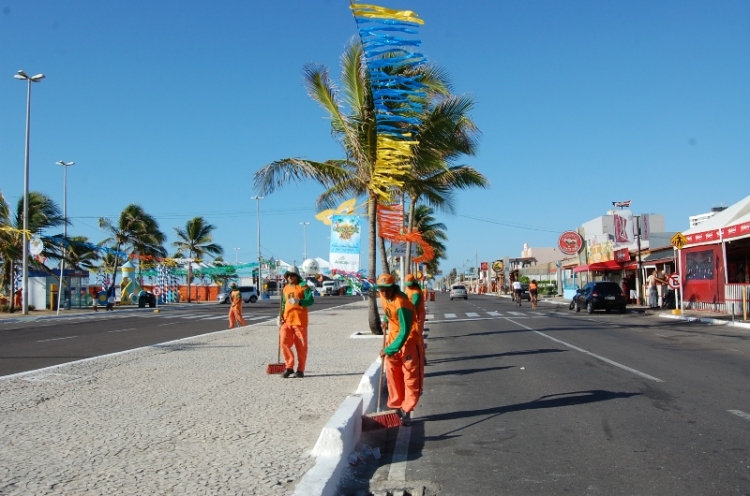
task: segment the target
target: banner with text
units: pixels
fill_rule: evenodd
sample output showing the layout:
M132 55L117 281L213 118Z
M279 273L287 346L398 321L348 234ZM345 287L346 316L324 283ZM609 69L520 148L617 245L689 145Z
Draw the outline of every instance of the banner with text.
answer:
M331 219L331 241L329 258L331 271L335 270L350 273L355 273L359 271L360 267L361 223L361 217L356 215L333 215Z

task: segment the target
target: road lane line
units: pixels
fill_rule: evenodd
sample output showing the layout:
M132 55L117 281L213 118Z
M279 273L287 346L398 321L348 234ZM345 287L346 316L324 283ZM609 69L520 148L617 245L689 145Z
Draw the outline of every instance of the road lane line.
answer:
M411 427L406 427L402 426L399 427L393 455L388 474L388 480L399 481L405 481L406 475L406 469L410 437Z
M159 326L166 326L178 324L178 322L169 322L171 323L167 323L158 325Z
M123 332L137 329L135 328L127 328L123 329L107 331L111 333L119 332Z
M637 375L649 380L657 382L665 382L665 381L614 361L599 355L597 355L584 349L580 348L561 340L529 327L525 326L510 319L508 320L525 329L529 330L546 338L559 343L574 350L578 351L599 360Z
M75 338L78 336L68 336L70 337L65 337L57 338L42 340L37 341L38 343L45 342L60 340L67 339Z
M434 314L427 314L426 317L427 320L431 320L434 319Z
M728 410L728 412L738 416L746 420L750 420L750 414L744 412L739 410Z
M444 315L446 319L453 319L457 318L457 315L453 313L446 313Z
M466 315L468 317L479 317L479 314L477 313L471 312L467 312Z
M496 311L489 311L491 312L487 312L490 316L499 317L503 315Z

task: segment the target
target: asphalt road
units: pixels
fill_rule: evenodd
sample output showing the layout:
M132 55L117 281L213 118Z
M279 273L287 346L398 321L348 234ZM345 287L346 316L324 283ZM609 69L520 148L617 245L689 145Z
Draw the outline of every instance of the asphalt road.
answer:
M59 317L29 318L0 321L0 376L7 375L118 352L227 329L229 306L216 303L161 305L157 314L153 309L119 308L107 313L101 306L97 312L67 314L63 311ZM249 324L275 319L278 314L278 299L243 304L243 313L245 320ZM318 297L311 310L318 310L355 301L350 297L334 297ZM275 335L269 339L278 339Z
M369 440L386 454L380 462L366 461L348 472L346 494L362 494L363 488L406 487L411 495L426 487L426 494L455 495L750 495L750 335L745 331L634 314L576 313L547 303L532 311L527 301L519 308L506 299L470 295L468 301L448 301L447 294L440 294L430 308L425 390L410 428Z

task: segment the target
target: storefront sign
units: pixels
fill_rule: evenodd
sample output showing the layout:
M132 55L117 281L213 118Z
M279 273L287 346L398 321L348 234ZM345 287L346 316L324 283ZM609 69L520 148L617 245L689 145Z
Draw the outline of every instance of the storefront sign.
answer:
M480 270L483 271L487 271L488 269L488 262L481 262L480 265Z
M583 240L577 232L573 231L567 231L562 234L559 238L558 243L558 247L560 248L561 252L567 255L574 255L580 251L583 246Z
M496 277L499 276L503 274L504 266L503 261L499 260L497 260L492 263L492 269L494 272Z
M614 260L620 263L626 262L630 260L631 259L629 250L627 248L623 248L614 251Z

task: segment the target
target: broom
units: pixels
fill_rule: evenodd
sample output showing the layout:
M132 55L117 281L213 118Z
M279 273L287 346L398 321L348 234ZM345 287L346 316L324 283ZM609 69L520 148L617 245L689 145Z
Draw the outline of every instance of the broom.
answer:
M278 344L277 359L277 363L272 363L267 365L267 374L281 374L285 371L286 367L285 363L280 361L281 349L281 342L280 327L279 325L278 333L279 339ZM280 297L280 316L281 314L281 309L283 294Z
M382 382L385 371L385 358L381 358L381 372L379 375L379 380L377 394L377 404L376 413L365 415L362 418L362 431L364 432L386 428L401 426L401 419L395 410L389 410L381 413ZM383 349L386 345L386 339L387 333L385 328L383 331Z

